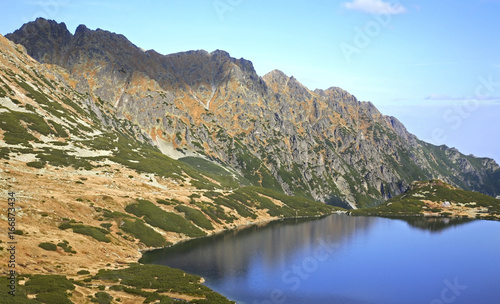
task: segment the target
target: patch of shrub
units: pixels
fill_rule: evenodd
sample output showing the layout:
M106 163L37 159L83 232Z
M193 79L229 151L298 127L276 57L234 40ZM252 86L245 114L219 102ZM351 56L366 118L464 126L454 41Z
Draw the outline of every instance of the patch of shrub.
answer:
M157 203L165 205L175 205L179 203L173 202L175 201L161 199L157 199L157 201L156 199Z
M116 282L120 281L120 285L124 285L123 291L129 293L145 297L147 301L166 300L170 298L160 295L163 292L176 292L189 295L218 299L220 300L207 303L234 303L219 295L200 283L201 277L183 272L182 270L171 268L167 266L157 265L152 265L132 264L129 268L114 270L105 270L101 269L94 278L95 279ZM141 289L155 289L157 292L147 292Z
M124 210L139 217L143 217L146 222L151 225L159 228L165 231L170 231L179 233L183 233L191 237L197 237L204 236L207 234L195 226L184 218L174 213L167 212L150 202L150 201L137 199L137 203L128 205Z
M109 243L110 239L105 235L111 233L105 229L91 226L86 226L81 224L77 224L70 222L66 222L59 225L58 228L62 230L70 229L71 228L75 234L76 233L77 233L89 236L99 241Z
M124 287L121 285L111 285L109 289L113 291L123 291Z
M226 223L231 223L236 219L235 217L231 215L226 213L223 208L219 206L209 202L194 202L193 204L200 208L202 212L209 216L212 220L220 224L222 223L221 220L228 222Z
M111 304L113 299L113 297L107 293L105 292L97 292L94 296L96 297L90 300L95 303L104 304Z
M49 251L55 251L57 250L57 246L55 244L46 242L42 242L44 243L40 243L38 246L43 249Z
M120 227L121 229L137 238L148 247L162 247L167 245L171 243L166 241L162 235L151 228L145 225L143 221L137 218L135 221L124 219L123 223Z
M115 211L111 211L107 209L102 209L103 214L104 218L111 220L112 219L116 219L127 218L131 218L133 217L127 214Z
M67 241L63 241L65 242L58 243L57 246L61 247L65 252L76 254L76 250L75 252L72 247L71 247Z
M76 273L79 275L84 275L89 274L91 273L87 270L81 270Z
M65 222L61 224L58 227L59 229L64 230L68 229L72 227L72 224L69 222Z
M214 203L218 205L222 205L228 207L228 208L236 210L239 215L243 217L249 217L255 219L257 216L248 208L240 202L221 195L221 196L218 197L214 199Z
M26 291L30 294L36 294L36 299L44 303L55 303L68 304L72 303L68 298L67 290L72 290L76 288L73 283L69 281L66 277L58 275L33 275L25 284Z
M72 228L74 233L77 233L89 236L99 241L109 243L110 239L105 235L108 234L110 232L104 229L90 226L80 225L74 225Z
M213 230L214 228L212 224L201 211L188 207L184 205L177 205L175 208L176 210L185 214L185 218L191 221L200 227L209 230Z
M0 276L0 280L3 284L0 284L0 303L17 304L40 304L40 302L34 299L28 299L26 291L24 285L19 285L16 281L16 291L15 296L9 295L10 287L7 283L9 278L5 276ZM23 276L18 274L18 278L21 278Z
M301 216L316 216L328 214L332 214L331 213L333 209L332 206L317 202L303 197L295 196L290 196L270 189L258 187L246 187L238 190L249 195L253 192L257 192L253 194L254 199L258 197L254 195L260 194L279 200L284 203L286 207L279 209L283 212L287 214L285 216L292 217L296 215Z
M69 300L67 295L62 293L56 292L45 292L36 295L36 300L41 302L44 303L49 303L68 304L73 304L73 302Z
M101 223L100 226L108 230L109 231L112 226L112 223Z
M44 168L46 163L42 161L32 161L34 162L29 162L25 164L29 167L31 167L39 169Z

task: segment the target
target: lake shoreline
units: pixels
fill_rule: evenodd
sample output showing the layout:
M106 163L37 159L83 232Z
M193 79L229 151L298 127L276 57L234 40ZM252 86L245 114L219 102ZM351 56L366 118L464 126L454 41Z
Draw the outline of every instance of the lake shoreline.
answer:
M495 221L500 222L500 217L492 215L488 215L480 217L465 217L461 215L452 213L451 216L447 215L438 214L418 213L373 213L351 212L347 212L347 215L356 217L357 216L369 216L387 218L410 217L420 218L453 219L466 219L474 221L475 220L480 220Z
M266 225L275 222L288 220L301 219L319 219L335 214L347 214L347 211L334 211L329 214L310 216L305 216L283 217L278 217L270 218L244 224L240 224L235 226L228 229L223 229L207 235L205 236L188 238L177 241L169 245L161 247L153 247L141 249L137 250L141 253L141 259L143 254L149 252L173 247L174 246L194 240L206 238L241 229L249 228L255 226Z

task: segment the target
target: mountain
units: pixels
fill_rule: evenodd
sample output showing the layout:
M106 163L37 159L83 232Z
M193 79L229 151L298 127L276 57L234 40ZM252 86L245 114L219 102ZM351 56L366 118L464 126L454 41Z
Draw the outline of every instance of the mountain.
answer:
M447 217L467 219L477 219L500 220L500 198L495 198L477 192L460 189L439 180L432 180L428 181L417 181L412 183L406 192L390 199L379 206L372 208L359 209L351 212L354 215L403 216Z
M202 285L203 279L169 267L136 264L142 251L166 246L190 239L206 236L242 226L286 218L325 216L334 212L333 207L301 197L290 197L281 192L255 186L236 171L198 157L187 157L182 160L175 160L165 155L155 146L153 137L124 116L118 117L115 107L90 93L76 90L77 83L65 69L56 65L41 64L28 55L23 46L17 45L0 35L0 188L5 195L5 213L1 214L0 255L0 278L17 284L0 284L0 303L111 303L110 299L125 303L158 302L173 303L176 298L192 303L234 303ZM15 298L8 295L13 287L16 293Z
M352 95L337 87L311 91L294 78L276 70L261 77L257 75L250 60L232 58L228 53L218 50L213 52L193 51L163 55L152 50L144 51L120 35L99 29L91 30L81 24L72 35L63 23L38 18L5 37L23 46L31 57L63 76L73 90L86 96L87 104L100 103L109 116L95 114L102 124L109 125L118 132L124 132L124 128L107 117L114 117L134 131L139 141L154 145L170 158L198 157L217 163L241 176L249 184L341 206L360 207L373 205L404 192L413 181L438 178L467 190L475 190L490 195L500 195L500 170L495 160L464 155L455 149L423 142L410 133L396 118L383 115L369 102L360 102ZM97 140L106 141L106 136L102 135Z

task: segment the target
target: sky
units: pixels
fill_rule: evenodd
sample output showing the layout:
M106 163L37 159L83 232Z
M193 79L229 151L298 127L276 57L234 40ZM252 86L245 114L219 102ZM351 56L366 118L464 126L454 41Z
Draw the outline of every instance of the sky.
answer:
M395 116L404 123L410 132L430 143L458 148L462 153L493 158L500 163L500 12L500 0L405 0L397 1L375 0L310 1L286 0L164 0L160 1L94 0L26 0L8 1L2 0L0 4L0 34L4 35L39 17L64 22L72 33L80 23L91 29L99 28L125 35L132 43L144 49L153 49L163 54L202 49L210 52L219 49L229 52L231 56L251 60L259 76L278 69L295 78L312 90L317 88L342 87L362 101L371 101L383 114Z

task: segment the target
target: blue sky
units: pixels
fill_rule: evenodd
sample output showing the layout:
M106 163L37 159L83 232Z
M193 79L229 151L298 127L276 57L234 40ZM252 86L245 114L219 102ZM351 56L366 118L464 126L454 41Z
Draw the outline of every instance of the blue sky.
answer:
M279 69L296 78L311 89L338 86L352 93L360 100L373 102L382 113L395 116L420 138L432 143L453 146L465 153L495 158L500 163L500 59L500 0L404 0L398 1L368 0L318 1L278 0L274 1L250 0L123 1L69 0L20 0L1 3L0 33L4 35L39 16L65 23L72 33L80 23L92 29L100 28L122 34L138 46L165 54L196 49L228 51L233 57L251 60L260 76L274 69Z

